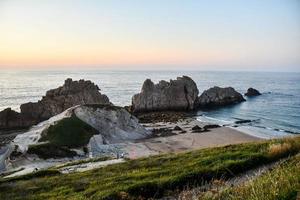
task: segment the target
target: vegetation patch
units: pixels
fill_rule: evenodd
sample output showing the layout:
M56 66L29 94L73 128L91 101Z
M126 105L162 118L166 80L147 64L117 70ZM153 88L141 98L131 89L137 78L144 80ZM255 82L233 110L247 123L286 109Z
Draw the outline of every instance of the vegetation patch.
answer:
M226 200L247 200L245 199L254 200L258 199L271 200L280 199L284 200L288 200L297 199L297 195L300 195L300 157L299 155L289 159L285 162L272 170L257 178L242 185L236 187L232 187L222 191L222 192L216 194L208 193L204 196L198 199L206 199L215 200L219 199Z
M78 154L74 151L73 151L66 147L48 143L43 143L45 144L29 145L27 153L30 154L35 154L39 157L43 159L56 158L73 157L77 155Z
M58 170L50 169L45 169L47 170L42 170L28 174L23 175L19 176L12 177L10 178L0 179L0 183L3 182L10 182L23 180L27 180L35 178L50 176L58 175L61 174Z
M26 180L0 183L0 199L118 199L122 198L129 199L137 199L158 198L170 192L188 187L198 186L213 179L227 179L261 165L275 161L285 156L290 156L295 154L300 151L300 137L289 140L274 140L256 143L233 145L222 147L204 149L185 153L175 154L167 154L132 160L122 163L112 165L80 173L65 174L43 177L39 177ZM285 154L278 154L274 155L269 153L270 145L281 143L294 143Z
M84 122L74 115L73 115L69 118L65 118L61 120L56 124L55 125L51 125L46 132L42 134L40 141L48 141L52 144L58 146L62 146L70 148L73 148L85 146L93 135L98 134L98 131L89 125Z

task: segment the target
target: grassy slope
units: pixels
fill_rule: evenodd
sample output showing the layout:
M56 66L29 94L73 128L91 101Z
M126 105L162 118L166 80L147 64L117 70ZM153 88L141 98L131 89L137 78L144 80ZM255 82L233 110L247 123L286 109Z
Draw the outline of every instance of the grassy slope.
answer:
M247 182L243 185L237 187L229 188L218 194L213 195L209 193L205 195L207 196L199 199L209 199L220 200L218 199L227 200L262 200L260 199L269 200L274 200L278 199L285 200L292 200L296 199L297 195L300 195L300 155L298 155L289 159L285 162L272 170L252 181Z
M265 163L271 162L285 156L297 153L300 148L300 138L296 138L292 140L269 141L262 143L254 143L207 149L178 154L169 154L134 160L123 163L112 165L106 167L85 172L65 175L56 175L34 178L27 180L2 181L0 184L0 199L101 199L129 197L137 198L138 196L149 197L157 197L167 192L176 189L181 189L187 185L191 185L200 184L204 181L208 181L214 178L229 178L236 174ZM284 146L290 146L280 151L269 151L274 143L280 143L289 144Z

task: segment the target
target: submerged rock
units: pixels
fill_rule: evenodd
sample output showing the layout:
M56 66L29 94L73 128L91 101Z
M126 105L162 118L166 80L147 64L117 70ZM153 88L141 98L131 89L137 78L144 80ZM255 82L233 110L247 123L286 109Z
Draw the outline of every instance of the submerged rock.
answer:
M230 87L223 88L214 86L216 87L214 87L204 91L200 96L198 99L198 106L203 108L207 107L216 106L222 106L237 103L244 101L246 101L245 100L241 94L236 91L235 90L234 88Z
M250 96L248 97L254 96L258 96L262 94L257 90L253 88L248 88L247 93L246 91L245 96Z
M67 109L76 105L91 104L111 104L107 96L100 93L98 86L90 81L81 80L77 81L73 81L72 79L66 79L64 85L58 88L47 91L45 96L39 101L34 103L31 102L20 105L21 114L10 109L6 109L0 112L0 130L27 128L42 121L49 119L49 118L62 112Z
M195 83L190 77L185 76L179 77L175 80L171 80L169 82L162 80L158 84L154 84L150 79L145 80L140 93L136 94L132 97L132 108L133 112L161 111L171 110L184 111L192 110L195 108L197 97L199 92Z

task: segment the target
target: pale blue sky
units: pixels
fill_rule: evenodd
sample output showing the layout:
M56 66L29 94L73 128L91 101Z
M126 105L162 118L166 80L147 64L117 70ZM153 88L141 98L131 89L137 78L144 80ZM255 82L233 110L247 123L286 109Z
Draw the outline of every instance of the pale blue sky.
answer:
M249 1L241 0L159 0L60 0L0 0L0 67L41 67L70 66L131 69L155 69L160 67L174 69L186 68L204 70L256 70L279 71L300 71L300 0L253 0Z

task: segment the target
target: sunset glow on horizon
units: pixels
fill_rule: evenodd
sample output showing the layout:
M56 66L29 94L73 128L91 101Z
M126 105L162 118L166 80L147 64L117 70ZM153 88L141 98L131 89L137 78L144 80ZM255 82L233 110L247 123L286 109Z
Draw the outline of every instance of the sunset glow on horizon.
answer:
M267 70L276 71L284 69L288 71L300 71L300 3L296 0L236 1L232 0L226 1L217 0L209 1L187 0L145 1L123 0L99 1L67 0L63 1L53 0L46 1L30 0L25 1L11 0L0 0L0 69L13 68L23 69L30 68L49 68L57 66L67 67L74 66L93 66L100 69L106 67L111 68L132 69L131 68L142 69L138 66L154 66L150 68L158 69L162 66L172 69L176 66L191 66L191 69L234 70L263 70L262 66Z

